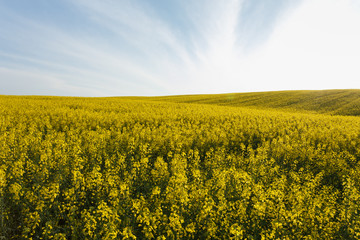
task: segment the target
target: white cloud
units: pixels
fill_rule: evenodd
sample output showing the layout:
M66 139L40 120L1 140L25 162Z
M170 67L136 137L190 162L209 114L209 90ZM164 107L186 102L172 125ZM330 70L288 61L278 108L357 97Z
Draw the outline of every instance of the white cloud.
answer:
M172 29L168 24L159 18L152 10L128 2L118 5L111 1L81 1L77 2L96 22L113 32L131 44L134 49L138 50L148 58L148 62L129 65L137 56L116 56L117 60L104 57L104 64L110 64L109 68L116 68L111 64L121 60L125 63L117 66L126 66L120 70L129 73L129 82L137 70L138 73L145 72L136 78L146 80L147 82L161 86L166 94L175 94L201 92L203 93L219 89L219 78L230 84L235 76L233 73L239 53L239 49L236 45L236 29L241 4L241 0L233 0L225 2L209 1L192 3L184 6L187 13L197 31L187 43L177 38L176 29ZM186 44L191 44L191 52ZM101 58L102 54L97 54Z
M51 74L44 74L35 70L32 71L28 70L24 70L9 68L0 67L0 75L2 79L10 79L10 81L0 81L0 94L9 94L32 95L63 95L67 93L75 96L78 95L87 95L89 96L94 95L105 94L103 92L97 91L93 89L89 88L78 87L66 84L62 79L56 76L52 76Z
M252 86L254 82L262 85L259 90L294 89L318 89L341 88L360 88L360 68L357 66L360 61L360 13L359 8L354 8L353 1L347 0L305 0L303 4L277 26L271 38L264 47L248 59L242 66L245 70L244 74Z
M115 1L79 0L74 2L90 25L100 29L104 35L97 35L93 32L74 34L46 24L12 14L6 28L1 29L8 42L13 38L19 48L18 53L7 52L5 48L0 53L0 63L3 67L0 72L0 79L11 79L9 83L2 82L1 86L9 86L16 92L15 82L21 87L27 85L48 86L51 93L59 89L59 94L104 96L109 95L151 95L234 92L291 89L360 88L360 73L357 65L360 61L360 3L354 0L304 0L302 4L278 18L270 38L254 51L244 53L243 46L239 45L239 15L243 6L243 0L215 1L199 1L183 5L184 16L193 24L191 32L184 38L179 37L179 29L174 29L165 19L161 19L149 6L140 5L133 1ZM30 36L30 41L26 42L26 35Z
M225 2L213 2L213 6L207 6L207 17L201 20L197 27L201 33L200 38L206 40L205 46L198 45L194 50L196 58L193 59L192 65L187 65L186 72L181 77L186 79L190 84L184 87L179 86L183 93L198 93L219 92L226 91L228 83L233 84L238 74L237 70L237 65L239 61L240 49L236 44L237 34L238 15L241 8L241 0L234 0Z

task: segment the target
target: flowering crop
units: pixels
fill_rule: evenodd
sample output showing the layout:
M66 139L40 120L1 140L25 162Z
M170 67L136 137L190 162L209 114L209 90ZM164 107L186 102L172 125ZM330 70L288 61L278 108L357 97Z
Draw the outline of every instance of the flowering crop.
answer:
M0 96L0 237L8 239L360 239L360 121L358 117L325 115L209 105L165 102L139 98L77 98Z

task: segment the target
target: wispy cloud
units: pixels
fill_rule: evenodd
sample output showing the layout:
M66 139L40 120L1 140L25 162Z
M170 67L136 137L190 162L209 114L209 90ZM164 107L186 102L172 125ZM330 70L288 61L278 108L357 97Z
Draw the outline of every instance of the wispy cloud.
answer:
M360 40L360 10L353 7L356 1L319 0L315 1L310 0L306 0L291 14L286 19L276 26L272 35L265 45L249 58L244 65L247 70L245 74L251 82L262 84L266 90L287 89L308 89L341 88L360 88L360 71L356 64L360 61L360 48L358 43ZM267 79L265 82L261 79Z
M317 0L313 1L307 0L278 1L270 4L266 1L236 0L222 1L208 0L190 1L174 0L162 6L139 0L130 1L94 0L62 1L62 8L73 22L73 26L65 27L56 23L62 20L52 19L48 21L35 16L36 12L25 13L20 11L18 5L4 4L0 10L0 94L41 94L99 96L122 95L153 95L252 91L286 89L334 88L359 87L358 81L360 74L356 67L356 61L359 62L360 51L358 46L359 38L360 7L355 0Z

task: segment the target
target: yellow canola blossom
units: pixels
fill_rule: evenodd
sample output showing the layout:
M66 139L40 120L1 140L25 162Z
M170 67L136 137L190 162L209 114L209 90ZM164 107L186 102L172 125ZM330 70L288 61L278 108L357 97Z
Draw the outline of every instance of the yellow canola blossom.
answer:
M316 114L270 110L257 110L253 108L220 106L208 104L179 103L143 98L85 98L0 96L0 239L360 239L360 121L358 117Z

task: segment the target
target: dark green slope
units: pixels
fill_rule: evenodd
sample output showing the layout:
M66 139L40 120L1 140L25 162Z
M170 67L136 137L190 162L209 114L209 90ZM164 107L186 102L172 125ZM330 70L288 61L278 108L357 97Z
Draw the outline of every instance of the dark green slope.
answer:
M242 93L220 94L198 95L184 95L160 97L150 97L149 100L166 101L184 103L188 103L211 104L229 106L264 108L271 108L295 111L306 111L338 115L351 115L355 116L360 115L360 90L304 90L300 91L284 91L262 92Z

